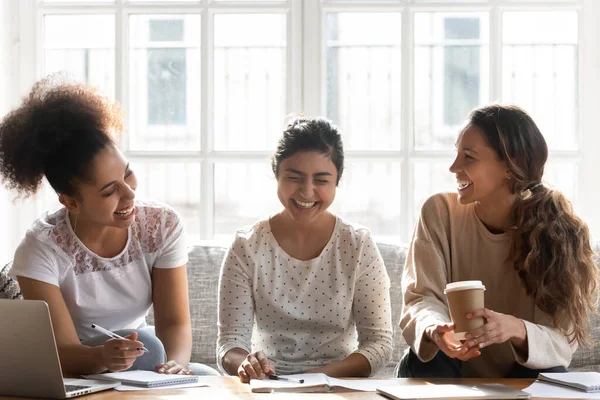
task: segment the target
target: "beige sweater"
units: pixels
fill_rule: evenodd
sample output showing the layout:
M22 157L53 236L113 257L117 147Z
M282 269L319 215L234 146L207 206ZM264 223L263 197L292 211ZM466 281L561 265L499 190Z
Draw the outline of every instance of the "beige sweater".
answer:
M577 345L570 345L567 338L553 324L551 316L542 312L535 304L534 299L526 294L524 287L510 262L506 262L510 249L510 234L491 234L476 215L473 204L462 205L458 202L456 193L445 193L432 196L424 205L411 242L402 281L403 305L400 326L406 341L423 362L432 360L439 348L425 336L425 329L433 324L451 322L444 290L446 283L466 280L481 280L486 287L485 298L486 307L494 311L515 316L523 320L527 331L528 354L517 353L509 342L493 345L483 349L480 356L463 363L462 374L466 377L502 377L508 372L515 361L530 369L542 369L557 366L568 366Z

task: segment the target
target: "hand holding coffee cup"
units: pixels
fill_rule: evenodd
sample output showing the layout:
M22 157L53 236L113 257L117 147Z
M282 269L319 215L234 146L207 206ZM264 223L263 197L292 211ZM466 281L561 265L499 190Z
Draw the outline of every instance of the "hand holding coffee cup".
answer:
M466 314L468 319L484 318L485 324L468 332L466 336L467 341L464 343L464 347L471 348L481 349L490 345L503 343L510 340L514 348L527 349L527 331L524 321L514 316L497 312L486 308L483 308Z
M466 314L476 310L484 308L484 295L485 287L481 281L475 280L471 281L460 281L447 284L445 289L445 293L447 297L451 318L454 325L454 333L457 340L466 340L465 336L467 332L480 327L484 325L485 321L482 317L467 319Z
M440 350L449 357L458 359L463 361L467 361L472 358L479 356L481 354L478 347L470 348L463 344L454 337L454 325L451 323L446 323L444 324L437 324L427 327L425 332L428 338L436 344Z

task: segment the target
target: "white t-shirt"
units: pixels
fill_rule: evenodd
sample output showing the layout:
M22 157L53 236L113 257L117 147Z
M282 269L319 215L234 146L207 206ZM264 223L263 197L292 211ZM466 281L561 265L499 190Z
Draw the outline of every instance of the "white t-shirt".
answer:
M274 362L276 373L299 373L344 359L355 351L368 359L373 374L390 360L392 351L392 326L389 294L390 282L380 253L368 230L347 224L338 217L331 238L318 257L307 261L298 260L288 255L278 244L272 234L268 219L257 223L251 229L238 231L233 244L223 262L219 285L217 363L223 372L222 358L230 350L237 347L250 351L262 350Z
M145 318L152 303L152 268L173 268L186 264L188 259L183 227L178 216L174 210L162 204L136 201L135 221L128 231L127 243L121 253L111 258L100 257L88 249L74 233L69 220L67 210L63 208L51 214L46 214L34 222L16 251L10 274L13 278L21 276L45 282L59 287L81 341L98 335L97 331L91 328L92 322L110 330L135 329L145 326Z

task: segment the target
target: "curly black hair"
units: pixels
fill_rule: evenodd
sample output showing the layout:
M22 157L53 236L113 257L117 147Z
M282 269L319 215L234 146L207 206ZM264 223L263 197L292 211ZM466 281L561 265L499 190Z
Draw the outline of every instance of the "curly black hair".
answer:
M90 167L95 156L107 146L114 145L116 136L122 129L122 109L117 103L100 94L95 88L72 80L63 73L51 75L35 84L28 96L24 98L20 106L8 113L0 124L0 177L5 187L23 197L31 196L39 190L44 175L56 193L73 196L77 194L76 183L91 181Z

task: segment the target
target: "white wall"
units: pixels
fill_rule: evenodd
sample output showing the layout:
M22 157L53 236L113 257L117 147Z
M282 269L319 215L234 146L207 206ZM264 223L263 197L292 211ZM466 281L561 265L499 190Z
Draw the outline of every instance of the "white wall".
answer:
M596 188L600 180L599 173L598 156L600 149L600 125L599 121L600 105L600 26L597 22L600 17L600 0L583 0L586 11L583 15L583 24L585 28L580 30L580 35L585 40L581 41L583 48L581 52L582 56L581 64L582 74L587 77L581 95L582 123L583 138L582 149L582 172L579 183L580 187L587 187L593 189L582 192L589 194L580 200L581 216L590 226L593 240L600 240L600 191Z
M23 32L21 28L25 26L34 26L30 23L23 24L23 18L33 18L33 12L23 12L23 8L31 8L34 0L0 0L0 117L4 116L9 110L17 106L20 100L28 91L35 77L33 72L35 48L33 44L34 32ZM40 214L34 199L25 201L15 198L14 193L9 193L0 185L0 266L12 259L15 250L34 218Z
M0 115L3 116L8 110L12 102L12 96L14 92L14 59L12 55L13 43L14 24L10 22L11 16L11 9L16 3L12 1L1 1L0 6L0 48ZM13 235L13 226L14 228L13 214L16 208L11 204L9 195L2 187L0 190L0 267L11 258L10 254L14 248Z

